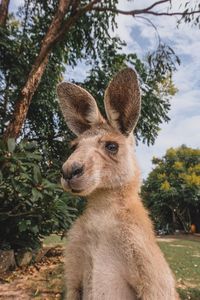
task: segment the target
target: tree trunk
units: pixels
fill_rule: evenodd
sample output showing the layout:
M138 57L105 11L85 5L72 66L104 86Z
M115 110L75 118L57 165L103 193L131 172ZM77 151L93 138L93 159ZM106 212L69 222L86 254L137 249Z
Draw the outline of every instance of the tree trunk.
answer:
M70 1L64 0L60 0L57 11L49 28L41 44L41 48L30 73L29 74L26 82L20 93L19 98L15 105L13 113L12 118L4 133L4 141L11 137L16 139L19 135L24 122L33 96L38 86L42 76L46 68L48 61L49 55L56 41L55 38L58 34L61 28L62 24L70 3Z
M0 9L0 27L4 27L5 26L8 13L9 0L1 0Z
M60 41L63 37L83 14L92 9L94 5L101 0L94 0L89 3L78 10L77 10L75 14L68 17L67 20L64 20L70 4L72 2L69 0L60 0L59 2L57 11L49 28L41 44L41 48L30 73L29 74L26 82L20 93L20 97L16 103L13 114L11 120L6 129L3 136L4 140L7 141L7 139L12 137L16 139L19 135L24 122L33 96L38 86L42 76L46 68L48 61L49 56L55 44Z
M12 118L4 134L4 140L6 140L9 138L14 138L16 139L18 137L26 117L31 101L32 98L38 86L40 80L45 70L46 66L48 62L48 54L45 59L42 62L37 68L33 68L29 76L27 81L20 94L20 96L17 102L16 103Z

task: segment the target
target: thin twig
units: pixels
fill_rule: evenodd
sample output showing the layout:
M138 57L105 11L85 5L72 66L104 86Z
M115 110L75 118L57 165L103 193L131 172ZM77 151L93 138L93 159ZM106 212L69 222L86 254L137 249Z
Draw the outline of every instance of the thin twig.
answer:
M78 10L76 12L73 16L71 16L67 19L63 25L61 30L60 31L54 39L54 42L59 40L62 39L63 35L69 30L83 14L94 9L94 5L101 2L101 0L93 0L86 5L82 7Z
M35 213L28 212L20 213L13 214L8 212L0 212L0 216L14 217L23 216L27 216L38 217L38 213L35 212Z
M155 24L154 26L154 24L151 20L146 17L142 16L136 16L137 19L141 19L146 21L147 22L152 26L156 33L158 40L159 44L160 43L160 39L161 41L160 36L158 30L156 26Z
M150 6L145 8L145 10L150 10L156 6L167 2L170 2L170 0L160 0L162 1L158 1L154 3Z
M142 14L146 14L158 16L186 16L193 15L199 13L200 13L200 10L197 10L189 12L184 12L186 11L180 12L170 12L172 13L166 12L158 12L152 11L147 8L148 9L142 9L126 11L121 10L112 8L102 7L93 7L93 10L102 12L106 11L105 12L109 11L117 14L128 15L135 17L137 15Z

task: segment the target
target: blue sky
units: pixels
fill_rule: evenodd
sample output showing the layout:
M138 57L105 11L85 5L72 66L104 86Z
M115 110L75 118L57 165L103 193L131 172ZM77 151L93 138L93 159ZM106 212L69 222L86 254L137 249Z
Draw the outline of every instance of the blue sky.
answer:
M142 178L146 178L148 174L152 169L152 165L151 161L153 156L162 157L168 148L173 147L177 147L183 144L197 149L200 145L200 29L187 24L182 24L177 29L177 19L174 17L149 17L156 27L162 40L172 47L181 60L181 65L174 74L173 79L175 84L179 91L171 100L170 122L161 125L161 129L154 145L149 147L141 143L138 146L136 150L140 165ZM136 52L142 59L147 52L155 49L158 41L156 35L155 29L146 22L140 20L136 21L133 17L121 15L117 17L118 29L116 33L127 43L127 47L122 49L128 53ZM127 10L133 8L143 8L148 6L156 1L144 0L127 2L127 1L120 0L120 9ZM86 76L87 69L84 65L80 64L79 69L71 70L68 69L64 79L77 77L80 80ZM179 0L178 5L186 3L186 1ZM195 0L190 1L195 3Z
M177 29L175 17L165 17L148 17L156 26L163 41L167 42L172 47L180 58L182 63L178 70L174 75L173 79L175 84L178 89L178 93L171 99L171 110L169 114L171 121L162 125L159 135L154 145L149 147L140 143L136 150L142 172L142 177L145 178L152 169L151 159L154 156L160 157L164 155L167 149L171 147L177 147L183 144L196 148L200 146L200 29L189 25L183 24ZM117 34L127 43L127 47L123 50L129 53L136 52L142 58L147 52L156 48L157 43L156 32L149 24L143 21L135 20L133 17L120 15L117 19L118 25ZM148 6L156 1L151 0L129 1L119 0L119 8L126 10L130 8L143 8ZM87 69L84 64L79 64L79 68L72 70L68 69L65 75L65 79L72 78L81 79L85 77ZM12 0L10 8L15 11L17 6L23 3L23 0ZM177 5L184 4L187 0L181 0L177 1L173 0L171 1ZM174 11L177 7L173 3ZM190 2L195 3L195 0L190 0Z
M171 110L169 114L171 121L162 125L159 135L154 145L149 147L140 143L136 150L142 173L144 179L152 169L151 160L153 156L159 157L163 156L168 148L173 147L177 147L183 144L192 147L199 148L200 144L200 29L189 25L183 24L177 29L175 17L150 17L150 20L155 24L162 39L172 46L176 53L181 58L181 65L174 74L173 79L175 84L178 89L178 93L171 99ZM155 30L148 24L145 25L144 22L135 21L132 17L122 16L118 16L119 31L119 35L128 42L126 50L128 52L136 51L142 58L146 52L155 49L157 41ZM156 1L143 0L139 1L134 1L136 8L142 8L147 6ZM125 3L125 1L121 1L121 8L125 10L133 6L133 2ZM178 4L187 2L179 0ZM172 3L177 2L178 1L172 1ZM190 0L194 3L196 1Z

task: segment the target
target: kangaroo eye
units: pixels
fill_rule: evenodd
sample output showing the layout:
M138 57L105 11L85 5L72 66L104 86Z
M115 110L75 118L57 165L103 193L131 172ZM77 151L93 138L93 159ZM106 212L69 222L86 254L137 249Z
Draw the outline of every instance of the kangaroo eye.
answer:
M112 142L108 141L108 143L107 141L105 145L106 151L107 149L110 153L115 154L117 153L119 146L116 142Z

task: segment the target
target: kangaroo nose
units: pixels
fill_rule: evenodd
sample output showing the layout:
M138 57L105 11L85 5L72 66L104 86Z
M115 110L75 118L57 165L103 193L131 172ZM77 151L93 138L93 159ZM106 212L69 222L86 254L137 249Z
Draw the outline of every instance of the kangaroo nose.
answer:
M83 170L84 168L82 164L75 162L66 170L63 168L62 169L62 175L65 180L71 180L74 176L79 177L83 174Z

